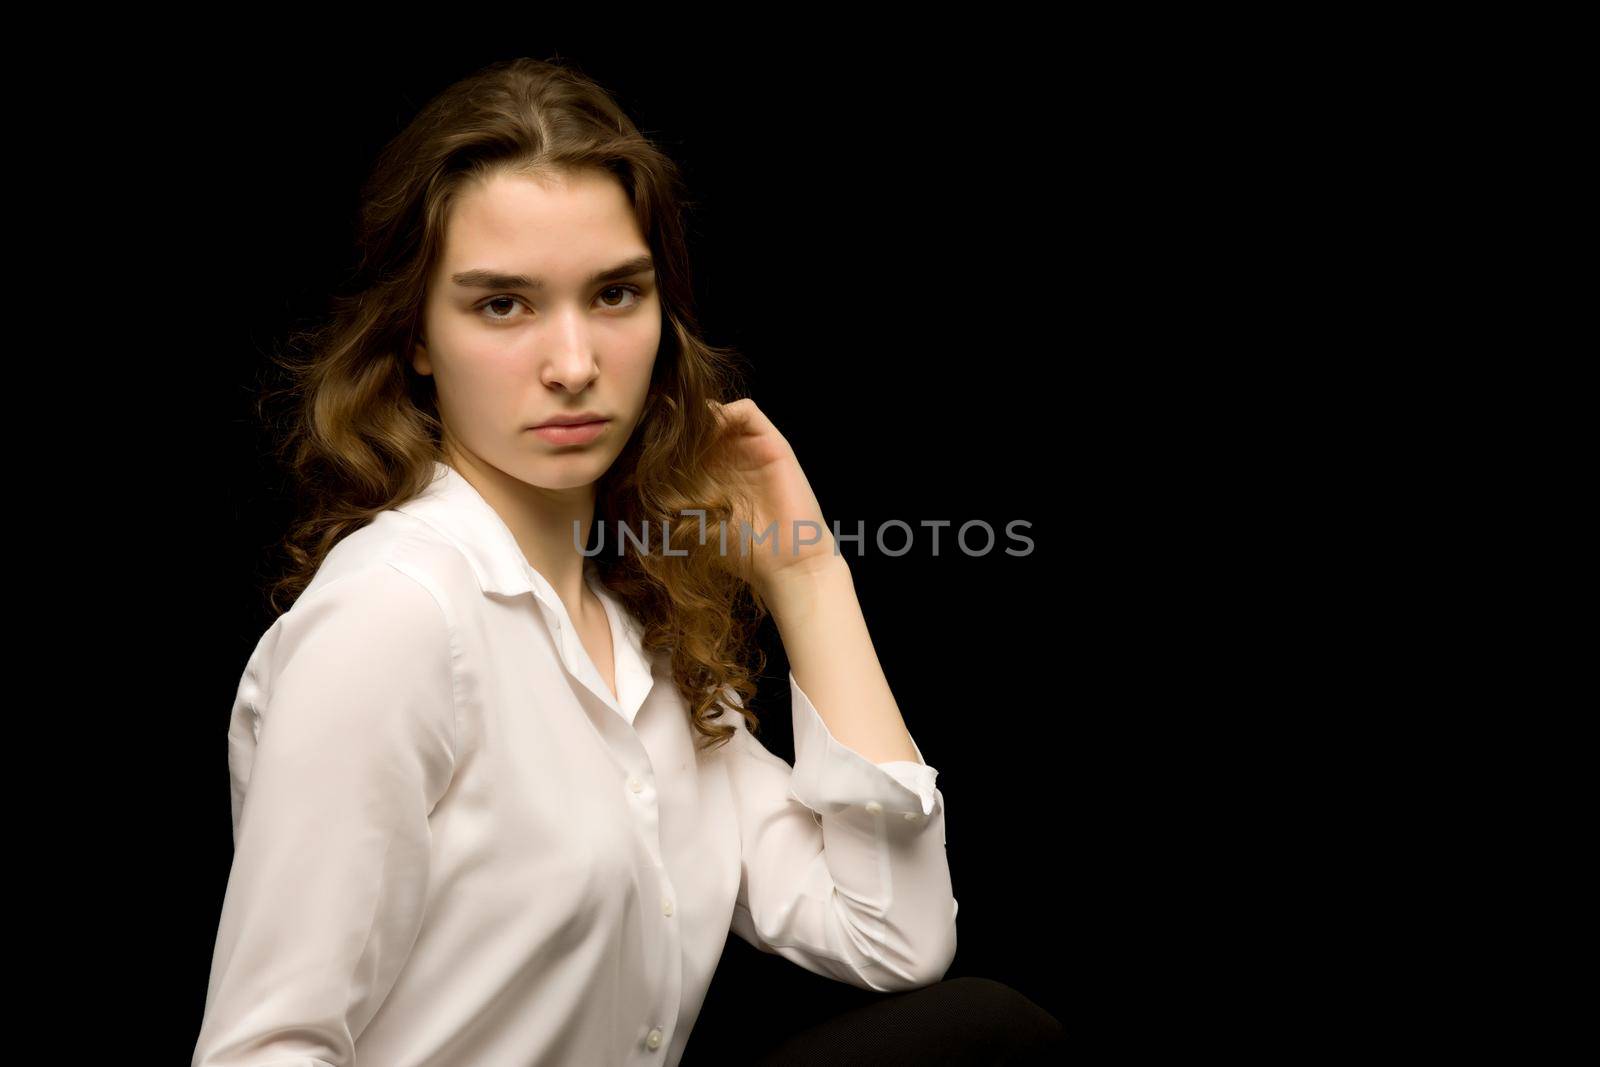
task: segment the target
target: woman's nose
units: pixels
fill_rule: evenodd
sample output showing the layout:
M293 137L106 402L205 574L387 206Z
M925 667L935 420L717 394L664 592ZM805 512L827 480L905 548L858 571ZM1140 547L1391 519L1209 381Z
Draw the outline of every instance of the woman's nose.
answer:
M593 346L582 325L574 323L569 325L557 335L550 338L550 346L540 353L542 364L541 375L546 384L562 386L573 392L580 391L593 382L598 375L598 364L594 354Z
M547 385L563 387L573 392L578 392L590 385L598 376L598 365L592 357L585 352L575 352L571 355L548 358L541 375Z

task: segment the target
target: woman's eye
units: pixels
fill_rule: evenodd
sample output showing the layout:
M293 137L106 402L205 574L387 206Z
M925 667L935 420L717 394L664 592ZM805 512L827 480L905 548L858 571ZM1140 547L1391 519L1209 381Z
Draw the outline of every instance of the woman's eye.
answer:
M630 285L621 285L608 288L602 292L602 300L608 294L618 292L634 294L634 300L630 303L621 305L606 303L606 307L618 307L625 308L637 305L642 299L642 292L638 287Z
M628 310L642 302L642 291L639 287L631 285L617 285L603 290L600 295L602 306L615 310ZM518 302L516 298L508 296L500 296L488 299L477 307L479 312L484 318L495 321L507 321L516 317L515 308ZM635 297L630 303L612 303L613 294L631 294ZM494 309L498 306L511 305L502 312Z
M508 297L497 297L491 299L479 307L484 310L498 304L509 303L515 306L515 299ZM485 316L491 319L504 319L513 317L511 311L508 310L505 314L496 314L492 313Z

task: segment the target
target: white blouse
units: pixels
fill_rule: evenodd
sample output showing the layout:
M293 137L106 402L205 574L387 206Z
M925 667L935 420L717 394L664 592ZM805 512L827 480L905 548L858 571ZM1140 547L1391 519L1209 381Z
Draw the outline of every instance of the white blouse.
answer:
M228 730L234 852L192 1067L352 1065L371 1067L678 1064L730 931L817 974L873 991L903 991L940 981L956 953L956 907L945 848L943 799L915 741L918 760L874 764L836 740L790 673L796 760L793 768L752 736L737 712L720 713L738 731L726 746L698 753L686 706L661 656L645 656L638 623L602 585L591 561L584 572L610 617L617 695L604 683L549 582L527 562L505 522L461 474L442 462L428 491L339 540L301 596L263 635L244 668Z

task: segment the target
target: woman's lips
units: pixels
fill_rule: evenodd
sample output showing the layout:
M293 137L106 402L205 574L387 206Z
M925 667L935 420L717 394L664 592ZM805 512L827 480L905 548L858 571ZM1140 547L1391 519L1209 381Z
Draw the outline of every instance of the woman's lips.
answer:
M535 428L531 431L550 443L560 445L582 445L592 442L600 436L609 424L609 419L583 423L562 425L546 425Z

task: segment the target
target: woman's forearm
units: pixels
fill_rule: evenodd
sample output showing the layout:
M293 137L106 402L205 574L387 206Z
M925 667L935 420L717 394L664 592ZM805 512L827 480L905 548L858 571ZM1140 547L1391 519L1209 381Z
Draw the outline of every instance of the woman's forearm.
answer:
M834 738L873 763L903 760L917 762L916 752L871 641L847 562L842 556L828 556L816 566L787 568L761 593L778 627L796 684L809 696Z

